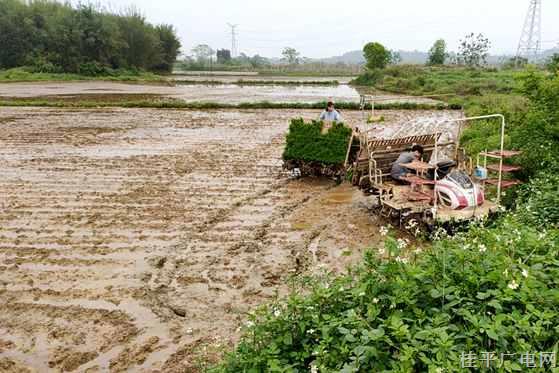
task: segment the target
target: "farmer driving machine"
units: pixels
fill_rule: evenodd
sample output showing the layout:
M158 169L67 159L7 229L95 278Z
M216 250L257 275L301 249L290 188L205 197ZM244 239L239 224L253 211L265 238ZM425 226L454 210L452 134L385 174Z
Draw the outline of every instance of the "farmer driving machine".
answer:
M448 120L436 125L433 133L422 135L399 138L385 139L375 137L371 131L353 131L346 154L345 165L353 184L359 187L366 194L374 197L373 211L390 220L400 227L407 226L412 220L429 229L436 224L485 218L492 213L498 210L503 189L518 184L517 180L503 180L504 173L517 171L519 167L502 164L504 159L520 154L517 152L504 150L505 119L501 114L492 115ZM500 119L500 150L486 151L479 154L475 165L460 146L458 134L455 140L442 142L442 133L438 131L441 123L456 122L459 126L459 135L463 124L471 121ZM415 145L421 145L424 150L421 160L417 160L401 165L410 172L397 182L391 178L391 169L401 153L409 150ZM486 199L486 193L490 187L496 188L494 200ZM490 172L497 173L495 178L487 177ZM498 162L488 164L488 159L493 159Z

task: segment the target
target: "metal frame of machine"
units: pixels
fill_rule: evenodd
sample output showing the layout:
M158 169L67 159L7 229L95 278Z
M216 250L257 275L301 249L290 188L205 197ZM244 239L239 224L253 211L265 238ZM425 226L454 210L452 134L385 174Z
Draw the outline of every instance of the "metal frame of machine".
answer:
M366 194L374 195L378 197L377 210L380 215L397 218L400 226L408 219L416 219L430 225L437 222L460 221L483 218L499 209L503 188L516 184L516 182L504 184L503 173L515 167L507 169L502 160L508 156L520 154L517 152L505 151L504 144L506 123L503 115L495 114L443 121L437 124L433 134L394 139L379 139L371 136L369 131L353 132L348 148L346 159L346 168L353 173L353 183L361 188ZM441 203L440 193L453 186L446 180L438 178L439 169L435 166L434 180L422 182L420 178L415 181L428 189L426 193L412 193L412 186L396 184L389 179L389 168L401 152L415 144L423 145L428 156L433 153L433 164L438 165L440 148L454 146L454 158L456 169L465 172L468 178L472 176L474 169L473 160L465 155L464 149L460 148L459 139L464 122L489 119L500 119L500 150L480 153L487 168L487 157L498 159L499 163L491 168L499 175L491 182L487 179L472 179L472 189L475 194L474 208L452 209L450 204ZM441 123L459 122L459 131L456 142L439 143L440 134L439 129ZM487 185L496 185L496 199L492 202L483 196ZM354 138L358 138L359 150L355 152ZM480 167L479 156L477 166Z

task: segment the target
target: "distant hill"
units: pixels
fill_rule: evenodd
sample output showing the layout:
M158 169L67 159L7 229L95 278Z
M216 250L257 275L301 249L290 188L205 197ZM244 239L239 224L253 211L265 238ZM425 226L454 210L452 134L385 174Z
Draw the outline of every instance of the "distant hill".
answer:
M319 60L326 63L336 63L357 64L361 64L365 63L365 59L361 50L355 50L343 54L343 55L323 59ZM402 58L402 63L407 64L423 64L427 61L428 53L419 51L404 51L400 50L399 52Z
M322 59L318 61L329 63L364 64L365 60L362 51L358 50L347 52L340 56L336 56ZM400 56L401 54L403 64L425 64L428 59L428 53L420 51L405 51L399 50ZM498 65L513 57L513 53L508 55L490 55L487 62L491 65ZM559 47L551 49L542 52L542 58L546 59L550 57L555 53L559 53Z

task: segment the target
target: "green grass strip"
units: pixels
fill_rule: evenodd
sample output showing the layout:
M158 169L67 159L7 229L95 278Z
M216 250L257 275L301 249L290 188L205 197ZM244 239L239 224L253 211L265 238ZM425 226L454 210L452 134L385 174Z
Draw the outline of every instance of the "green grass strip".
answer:
M108 101L69 101L53 99L21 99L7 98L0 101L0 106L20 107L46 107L69 108L90 108L113 107L138 108L197 109L322 109L326 107L326 101L310 103L285 103L264 101L254 102L246 102L235 104L216 102L187 102L180 100L156 100ZM436 104L405 102L396 102L392 103L375 104L375 110L461 110L462 106L458 104L448 104L440 103ZM352 102L337 102L336 107L341 110L360 110L360 103ZM366 105L365 110L370 110L372 106Z

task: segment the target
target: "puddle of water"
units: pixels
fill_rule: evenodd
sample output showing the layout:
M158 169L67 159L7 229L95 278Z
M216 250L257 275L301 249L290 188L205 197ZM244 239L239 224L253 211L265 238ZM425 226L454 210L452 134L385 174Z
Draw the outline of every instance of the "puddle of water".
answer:
M110 82L64 82L54 85L50 85L42 83L13 83L0 85L0 96L23 97L86 95L87 99L91 99L91 95L113 95L118 92L114 99L128 95L160 95L180 99L191 102L198 101L232 103L263 101L278 102L315 102L328 100L354 102L359 102L360 94L373 94L374 89L366 87L355 87L344 84L335 86L313 85L294 86L278 85L256 85L242 86L235 84L207 85L202 84L188 85L164 86L147 84L130 84ZM377 92L375 93L386 102L387 97L391 101L415 101L424 102L433 100L413 98L402 99L401 96ZM304 79L315 79L310 76Z

